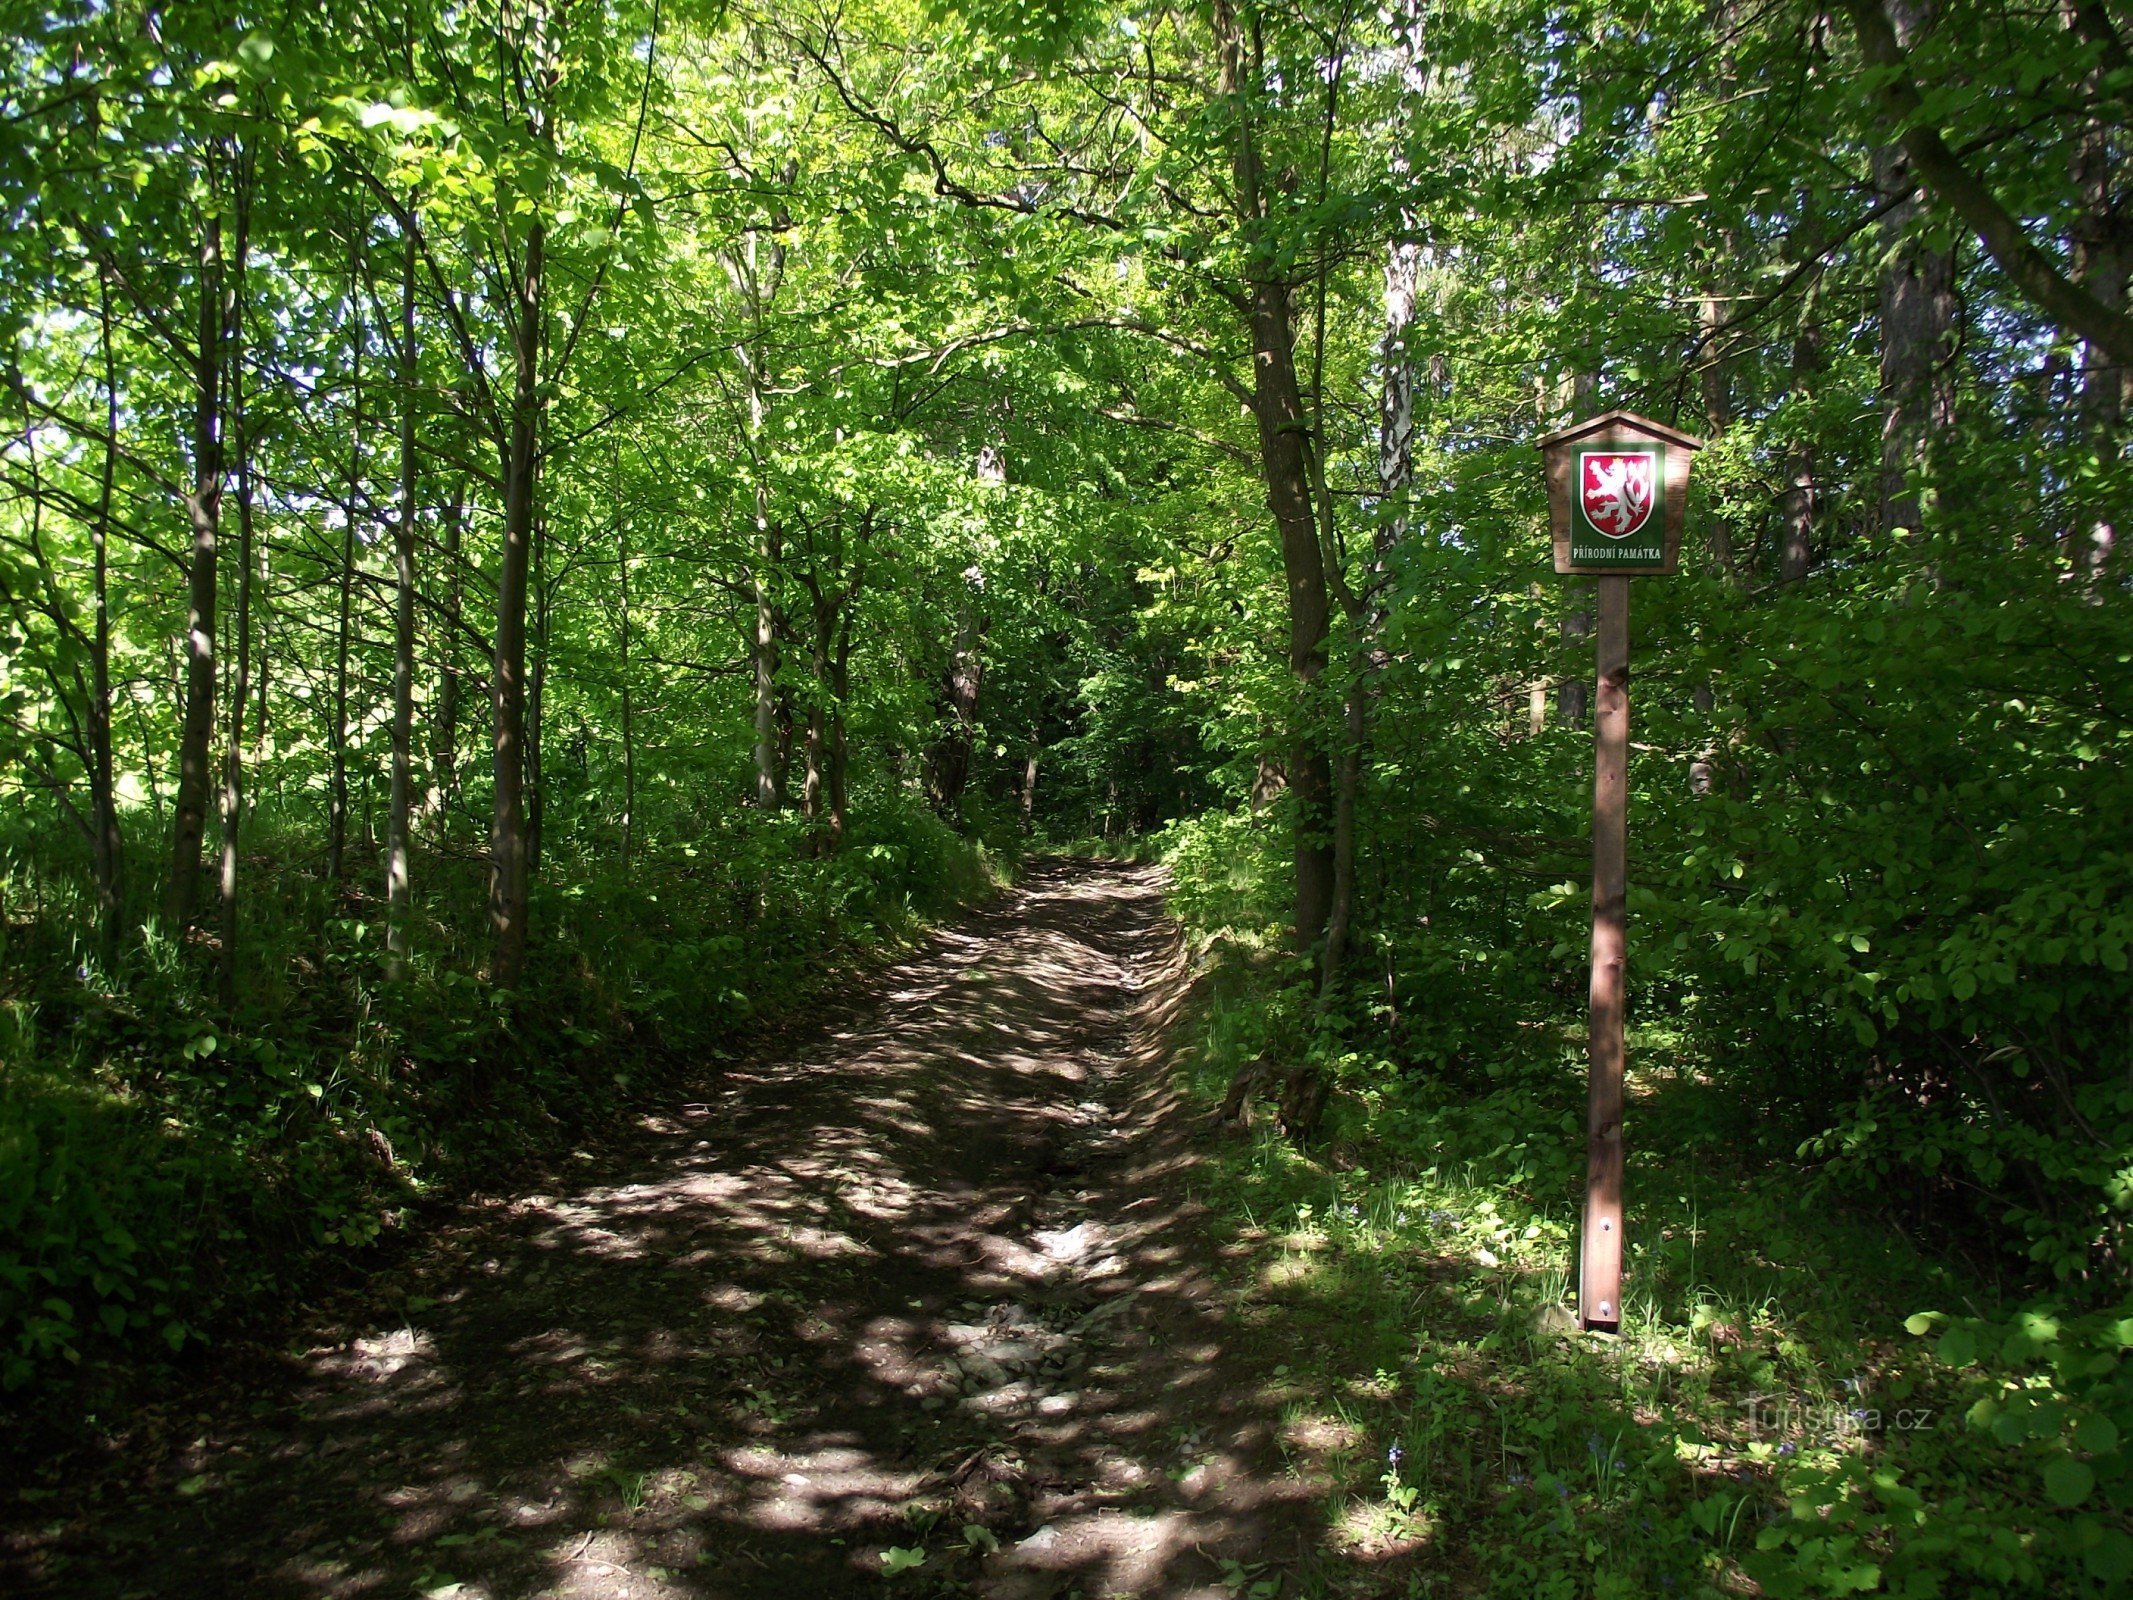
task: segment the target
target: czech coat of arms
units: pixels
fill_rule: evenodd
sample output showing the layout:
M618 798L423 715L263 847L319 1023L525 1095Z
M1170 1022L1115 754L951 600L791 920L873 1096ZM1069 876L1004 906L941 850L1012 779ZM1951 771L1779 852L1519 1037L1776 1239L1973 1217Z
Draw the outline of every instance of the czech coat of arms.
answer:
M1586 520L1594 530L1612 539L1624 539L1637 532L1650 518L1655 504L1656 451L1588 451L1581 454L1580 504Z

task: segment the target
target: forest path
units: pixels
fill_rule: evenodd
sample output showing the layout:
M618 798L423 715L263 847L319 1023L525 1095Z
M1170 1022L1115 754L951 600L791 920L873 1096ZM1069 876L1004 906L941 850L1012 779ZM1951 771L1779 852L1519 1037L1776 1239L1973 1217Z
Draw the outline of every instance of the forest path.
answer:
M1279 1419L1221 1301L1215 1232L1189 1197L1198 1139L1168 1081L1166 1031L1184 992L1184 962L1155 867L1036 862L1019 890L939 935L775 1058L725 1071L585 1167L581 1187L471 1208L366 1289L361 1310L276 1367L236 1377L201 1396L164 1461L72 1475L43 1505L49 1525L0 1549L36 1585L67 1596L693 1597L893 1595L1217 1597L1239 1593L1239 1562L1291 1569L1318 1529L1313 1485L1280 1471ZM925 1553L922 1565L884 1577L888 1550Z

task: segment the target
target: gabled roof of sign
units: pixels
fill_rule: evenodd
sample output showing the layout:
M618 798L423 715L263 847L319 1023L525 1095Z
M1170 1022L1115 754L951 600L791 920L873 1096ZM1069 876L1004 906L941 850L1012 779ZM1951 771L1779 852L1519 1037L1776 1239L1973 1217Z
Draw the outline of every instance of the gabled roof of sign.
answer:
M1691 450L1700 450L1705 444L1698 438L1625 409L1618 408L1584 420L1546 435L1535 443L1538 449L1561 443L1566 443L1618 424L1625 424L1650 432L1666 442Z

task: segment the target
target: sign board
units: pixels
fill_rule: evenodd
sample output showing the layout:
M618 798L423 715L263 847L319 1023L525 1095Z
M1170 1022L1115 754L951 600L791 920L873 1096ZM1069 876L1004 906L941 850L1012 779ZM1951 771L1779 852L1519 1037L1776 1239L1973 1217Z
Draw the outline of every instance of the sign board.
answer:
M1629 578L1676 572L1690 466L1700 440L1618 409L1542 439L1557 574L1596 576L1598 608L1595 714L1592 922L1589 998L1588 1170L1578 1264L1579 1319L1586 1329L1617 1333L1622 1313L1626 962L1626 855L1629 706Z
M1691 456L1702 445L1693 437L1623 410L1614 410L1548 436L1541 441L1549 494L1556 573L1572 575L1672 575L1677 569Z

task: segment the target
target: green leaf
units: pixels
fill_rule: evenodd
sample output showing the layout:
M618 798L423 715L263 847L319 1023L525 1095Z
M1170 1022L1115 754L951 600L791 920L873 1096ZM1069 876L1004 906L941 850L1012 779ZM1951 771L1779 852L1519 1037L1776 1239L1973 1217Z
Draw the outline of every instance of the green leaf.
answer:
M893 1577L905 1572L917 1569L925 1564L926 1556L923 1549L904 1547L888 1547L882 1553L882 1572L885 1577Z
M2098 1414L2092 1414L2081 1419L2072 1433L2076 1445L2086 1451L2097 1454L2109 1452L2118 1444L2120 1436L2117 1426L2109 1417Z
M2118 1529L2106 1529L2097 1545L2085 1554L2084 1563L2091 1576L2108 1585L2121 1586L2133 1579L2133 1537Z
M2088 1465L2069 1456L2061 1455L2045 1468L2043 1479L2046 1493L2055 1504L2068 1508L2077 1506L2087 1499L2094 1487L2094 1472Z

